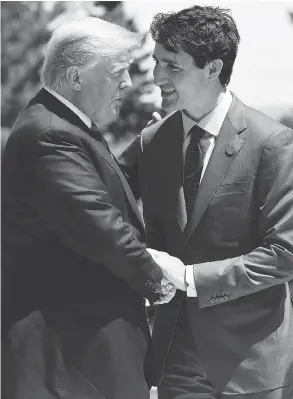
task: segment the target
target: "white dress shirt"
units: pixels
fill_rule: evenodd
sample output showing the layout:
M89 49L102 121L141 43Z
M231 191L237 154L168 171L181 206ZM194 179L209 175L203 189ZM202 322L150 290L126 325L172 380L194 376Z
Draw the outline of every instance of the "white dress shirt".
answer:
M219 104L197 124L207 132L200 141L200 145L203 156L203 168L200 181L201 181L205 172L215 146L215 142L219 134L221 128L232 102L232 94L227 90ZM187 116L184 111L182 111L183 129L184 138L183 145L183 159L184 161L187 147L190 142L190 130L196 123L195 121ZM196 285L194 278L194 265L186 265L186 271L185 280L187 284L187 297L193 297L197 296Z
M92 122L87 116L74 105L68 100L62 96L58 93L53 90L46 87L44 88L52 95L56 98L66 106L80 118L85 125L89 128L91 128Z

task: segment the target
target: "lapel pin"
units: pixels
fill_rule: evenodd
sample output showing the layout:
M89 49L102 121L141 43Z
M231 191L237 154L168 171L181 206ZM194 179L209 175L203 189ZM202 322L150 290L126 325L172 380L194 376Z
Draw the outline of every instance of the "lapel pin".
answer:
M233 145L231 144L230 143L226 149L225 153L227 156L231 156L233 155L235 150Z

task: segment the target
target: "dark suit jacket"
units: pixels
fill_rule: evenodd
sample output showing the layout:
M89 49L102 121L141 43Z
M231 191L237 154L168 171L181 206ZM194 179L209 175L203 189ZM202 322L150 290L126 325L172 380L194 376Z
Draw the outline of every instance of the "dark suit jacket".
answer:
M13 364L5 364L7 370L3 384L15 391L10 398L35 399L49 397L49 391L70 399L82 397L116 399L123 397L130 399L147 398L148 392L143 375L150 381L149 333L145 313L143 296L151 301L157 300L162 272L145 250L145 232L135 200L122 172L102 143L98 132L95 137L74 113L43 88L20 115L8 140L2 163L2 280L3 284L2 311L5 338L8 331L8 357Z
M141 144L134 143L121 159L136 190L135 183L138 177L143 203L144 215L150 247L160 249L180 258L186 264L195 264L194 273L198 298L187 298L187 305L194 336L202 362L210 379L217 390L229 393L244 392L256 392L281 386L293 382L293 311L287 282L293 279L293 131L266 116L244 105L233 95L233 101L216 142L215 148L199 188L192 215L185 228L182 223L184 211L182 197L183 172L182 167L182 122L181 113L177 112L144 130ZM173 301L158 308L155 320L153 335L159 371L158 382L160 381L177 317L184 294L179 291ZM140 153L139 169L131 169L131 164L135 162L134 150L136 144L138 148L135 153Z

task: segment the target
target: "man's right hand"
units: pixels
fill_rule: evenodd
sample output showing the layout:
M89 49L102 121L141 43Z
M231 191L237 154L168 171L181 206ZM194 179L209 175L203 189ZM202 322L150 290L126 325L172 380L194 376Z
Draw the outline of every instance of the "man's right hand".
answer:
M185 281L185 268L186 268L184 264L181 260L177 258L172 256L165 252L156 250L149 248L146 249L150 253L154 260L161 268L165 277L172 283L176 286L175 287L181 290L186 291L187 287Z

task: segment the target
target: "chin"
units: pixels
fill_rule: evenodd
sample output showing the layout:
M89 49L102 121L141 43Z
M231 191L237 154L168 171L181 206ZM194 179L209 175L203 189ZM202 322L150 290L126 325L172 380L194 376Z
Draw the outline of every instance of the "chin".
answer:
M165 112L170 113L179 109L178 106L179 105L177 101L169 102L165 99L162 99L161 107Z
M162 103L161 107L163 111L167 112L165 113L170 113L177 110L177 108L175 104L166 104Z

